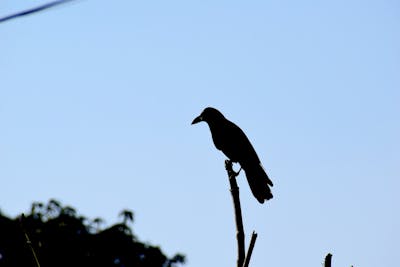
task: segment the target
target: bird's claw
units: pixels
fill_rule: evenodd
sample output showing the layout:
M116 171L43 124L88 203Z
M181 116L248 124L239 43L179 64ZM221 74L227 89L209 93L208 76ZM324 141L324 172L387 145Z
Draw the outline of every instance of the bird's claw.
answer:
M236 171L233 171L236 177L237 176L239 175L241 170L242 170L242 166L239 170L240 171L234 172Z

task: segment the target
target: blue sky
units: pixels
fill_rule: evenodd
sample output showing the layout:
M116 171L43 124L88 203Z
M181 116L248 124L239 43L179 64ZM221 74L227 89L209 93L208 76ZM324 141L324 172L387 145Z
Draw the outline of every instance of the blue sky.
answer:
M0 24L0 180L0 209L11 217L28 210L32 201L45 201L54 197L89 217L103 217L109 225L114 223L120 210L128 208L135 212L134 230L141 240L157 244L170 256L178 251L187 254L189 267L234 265L236 260L235 226L229 186L224 168L224 155L214 148L207 124L191 126L190 122L207 106L215 106L246 132L274 183L274 199L262 206L253 198L243 174L239 178L246 237L255 229L259 234L250 266L320 266L326 253L333 252L333 266L395 266L400 245L399 187L400 165L400 66L399 3L395 1L167 1L92 1L86 0ZM40 4L45 1L1 1L0 16Z

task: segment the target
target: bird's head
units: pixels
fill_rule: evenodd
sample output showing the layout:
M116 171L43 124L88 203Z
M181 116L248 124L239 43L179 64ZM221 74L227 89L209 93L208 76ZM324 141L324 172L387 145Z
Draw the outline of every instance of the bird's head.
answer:
M201 114L192 121L192 124L194 124L204 121L208 123L212 123L225 118L221 112L216 109L211 107L208 107L204 109Z

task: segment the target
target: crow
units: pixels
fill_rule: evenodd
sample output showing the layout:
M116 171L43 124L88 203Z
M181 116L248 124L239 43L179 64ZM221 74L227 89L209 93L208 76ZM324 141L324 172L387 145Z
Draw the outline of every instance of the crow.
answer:
M208 107L203 110L201 114L192 121L192 125L204 121L209 125L214 144L217 149L222 151L232 162L237 162L245 172L250 188L254 196L261 204L273 197L269 186L273 187L273 184L266 173L251 143L245 134L237 125L225 118L221 112L216 109L211 107Z

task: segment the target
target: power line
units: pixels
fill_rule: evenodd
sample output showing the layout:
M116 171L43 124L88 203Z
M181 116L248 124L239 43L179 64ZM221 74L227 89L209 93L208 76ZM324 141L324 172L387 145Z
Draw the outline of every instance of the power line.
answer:
M22 11L3 17L0 18L0 23L19 17L32 14L37 12L45 10L56 6L62 4L73 1L74 0L57 0L59 1L55 1L38 6L27 10Z

